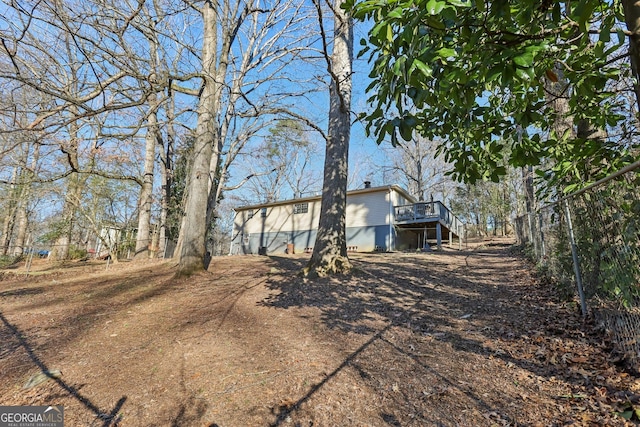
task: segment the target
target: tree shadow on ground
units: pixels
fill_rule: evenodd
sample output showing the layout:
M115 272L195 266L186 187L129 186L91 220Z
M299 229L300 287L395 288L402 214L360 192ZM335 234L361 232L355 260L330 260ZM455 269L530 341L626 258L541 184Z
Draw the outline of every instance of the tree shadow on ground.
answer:
M119 426L120 418L118 415L127 399L126 395L121 397L111 410L104 410L100 408L87 397L80 393L79 387L76 387L64 381L56 375L52 374L51 370L40 358L36 353L24 335L17 326L9 322L4 315L0 311L0 320L4 326L10 333L13 342L13 348L16 350L22 347L27 354L30 360L39 368L41 373L57 383L60 387L94 414L97 420L102 421L102 427Z
M258 287L265 279L269 267L264 265L252 270L232 268L217 270L213 259L211 272L203 272L190 278L175 279L170 265L138 266L123 271L115 270L94 276L85 274L81 279L70 275L60 275L59 280L48 280L27 284L17 280L6 283L8 289L0 293L0 302L10 310L0 313L0 363L11 361L3 366L10 368L12 380L24 376L35 367L43 374L50 372L46 355L70 347L104 325L106 321L113 324L139 306L144 306L157 299L161 300L168 295L188 294L194 282L209 282L213 284L221 281L235 284L215 292L207 292L207 302L193 307L177 316L176 328L182 328L190 322L204 324L211 320L211 312L206 310L221 303L232 302L226 310L214 313L221 324L226 321L236 302L249 287L245 286L236 289L237 277L256 279ZM160 415L167 425L184 426L200 424L208 409L208 404L185 386L187 374L182 366L173 404ZM81 403L96 420L93 425L118 425L120 412L126 400L127 408L141 404L123 396L112 410L105 410L95 403L95 397L88 399L83 388L94 384L73 384L49 374L49 381L58 385L49 398L71 397ZM38 321L23 323L22 313L46 313L53 308L56 318L45 324Z
M53 333L42 332L43 326L37 325L23 330L0 311L0 362L7 361L14 354L20 362L11 367L13 378L23 376L35 366L40 372L60 387L60 392L50 397L65 397L70 396L79 402L94 415L102 426L115 426L120 422L119 413L128 397L122 396L112 410L105 410L81 393L82 385L73 385L52 374L42 354L52 350L69 347L105 321L119 318L131 308L145 303L151 299L178 292L188 285L188 279L174 279L172 270L163 268L151 270L143 266L140 270L124 273L115 271L110 274L76 282L58 282L7 290L0 293L0 301L16 308L18 313L32 313L55 306L65 307L62 322L73 327L60 327L57 323L52 326ZM166 415L173 425L190 425L198 423L206 411L206 404L192 396L186 396L184 401L179 402L175 413ZM76 287L83 289L87 280L91 280L90 292L77 292ZM213 278L219 276L204 271L201 276Z
M267 285L276 292L260 303L268 306L286 309L292 307L314 307L320 310L321 321L328 329L370 336L365 344L346 357L340 366L321 383L312 388L292 406L280 410L273 425L280 425L306 402L333 377L347 366L356 367L363 378L386 374L355 365L354 359L376 343L383 343L411 361L423 372L465 395L489 414L496 410L496 403L489 401L471 388L462 386L428 364L413 346L405 349L388 337L390 328L405 331L416 338L430 337L449 345L460 352L473 353L484 358L500 358L509 366L516 366L541 377L553 378L567 370L545 360L538 360L495 350L487 346L486 342L496 338L517 339L533 332L528 327L528 317L538 315L553 319L557 315L552 308L544 307L545 300L554 300L553 294L541 289L527 289L503 264L504 258L513 255L509 246L504 244L485 247L479 251L449 252L445 258L439 253L419 254L391 254L363 259L353 256L352 261L356 269L352 275L308 280L298 276L273 276ZM545 334L560 340L571 340L572 331L560 330L545 318L532 327L543 325ZM280 269L298 272L305 260L273 257ZM585 379L579 375L564 377L571 387L579 387L585 384ZM392 413L381 413L381 417L388 425L401 425ZM475 336L459 333L461 325L479 331ZM570 313L571 323L579 328L581 319ZM503 414L500 422L513 423L513 419ZM453 258L458 261L453 266L446 263ZM585 335L578 329L575 336ZM406 406L413 405L407 397ZM434 422L424 418L422 422Z
M13 297L19 297L33 295L41 294L45 290L41 287L33 287L31 288L22 288L9 290L0 292L0 298Z
M69 324L73 324L74 328L64 328L56 331L64 334L49 337L47 341L38 347L46 348L55 347L60 348L71 343L93 328L101 319L103 315L115 316L119 311L170 292L181 286L181 282L167 278L167 271L157 271L153 273L146 273L144 283L136 278L120 278L116 275L97 278L93 279L91 294L75 294L74 289L75 284L49 284L36 287L28 287L4 291L1 298L13 302L25 298L20 307L20 312L36 312L40 309L64 304L67 308L65 315ZM53 296L48 292L59 286L64 286L65 292L57 292L58 296ZM8 356L10 352L3 350L0 354L0 361ZM155 286L146 286L151 281ZM25 331L25 338L29 331ZM34 296L38 297L26 299Z

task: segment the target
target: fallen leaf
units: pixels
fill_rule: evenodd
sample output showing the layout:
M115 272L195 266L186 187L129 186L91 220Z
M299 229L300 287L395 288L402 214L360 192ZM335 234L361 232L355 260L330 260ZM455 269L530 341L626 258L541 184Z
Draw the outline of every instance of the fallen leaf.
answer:
M25 389L30 389L36 387L36 386L45 382L53 378L60 378L62 374L60 370L56 369L51 370L42 372L32 375L22 388Z

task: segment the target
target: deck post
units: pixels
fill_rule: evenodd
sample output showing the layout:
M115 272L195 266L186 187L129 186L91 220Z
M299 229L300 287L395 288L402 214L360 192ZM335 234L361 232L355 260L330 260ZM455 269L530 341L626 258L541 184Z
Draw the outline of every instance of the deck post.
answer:
M440 250L442 249L442 230L440 222L436 222L436 233L437 245L437 249Z
M453 234L450 228L449 231L449 247L452 248L453 242Z

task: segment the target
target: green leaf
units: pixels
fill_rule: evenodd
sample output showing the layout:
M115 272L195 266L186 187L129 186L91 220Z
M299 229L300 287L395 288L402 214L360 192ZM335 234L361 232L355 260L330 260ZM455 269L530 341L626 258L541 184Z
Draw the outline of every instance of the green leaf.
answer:
M628 65L606 64L612 58L618 56L627 39L619 23L624 20L620 2L597 2L593 0L577 0L573 2L551 2L546 10L540 10L540 2L469 0L359 0L352 5L361 18L373 20L367 44L372 83L367 90L375 110L375 117L366 114L364 126L380 139L395 143L411 134L458 141L455 147L442 150L443 156L451 161L457 179L467 180L496 178L502 174L499 168L506 164L553 165L538 168L548 172L540 179L551 185L567 185L583 180L587 164L598 164L598 173L619 165L607 146L616 142L607 138L597 150L587 144L575 141L573 136L550 138L556 113L550 105L545 105L544 80L558 63L566 64L556 80L571 89L566 91L568 111L565 116L587 121L597 130L615 129L630 114L632 103L624 104L616 90L623 75L628 72ZM515 136L514 123L529 127L527 138L523 138L522 147L491 153L495 149L492 140L512 140ZM394 112L402 115L406 101L410 104L417 126L406 116L390 130L384 117ZM601 31L595 39L585 32L587 28ZM628 147L637 151L640 143L632 142ZM486 106L487 110L476 110L479 105Z
M419 123L417 119L412 115L408 115L410 116L405 117L404 121L408 127L415 128L418 124Z
M445 24L441 20L434 16L428 16L426 20L427 20L428 25L432 28L439 30L443 30L446 28Z
M387 25L386 28L386 40L389 42L393 42L394 37L393 30L391 25Z
M565 194L569 194L579 189L580 185L581 184L572 184L565 187L564 186L563 193Z
M497 67L488 71L486 79L487 82L491 82L499 77L502 73L502 69Z
M574 10L578 15L578 22L580 29L585 33L587 29L587 23L591 19L595 6L593 2L582 1Z
M396 132L392 132L391 135L391 143L393 147L397 147L399 144ZM377 143L380 144L380 143L381 142Z
M457 53L454 49L450 48L442 48L437 51L437 53L441 58L446 59L452 57L456 57Z
M555 23L556 22L560 21L561 17L561 7L560 2L554 2L554 6L552 12L552 19Z
M446 2L437 0L428 0L427 4L426 5L426 9L429 14L434 15L440 14L446 5Z
M433 70L426 64L420 60L418 59L414 59L413 62L413 66L419 70L423 75L427 77L431 77L433 72Z
M410 126L408 126L407 122L403 120L400 124L399 129L401 137L406 141L410 141L412 140L413 132L413 128Z
M396 8L387 14L387 18L397 19L402 18L405 12L404 8L402 7L398 7Z
M371 36L377 38L379 35L382 29L382 28L386 27L387 24L386 21L380 21L374 26L370 32Z
M618 38L618 43L619 45L623 45L626 43L626 39L627 37L623 30L622 29L618 29L616 30Z
M629 409L622 412L615 412L615 414L627 420L631 420L632 416L633 418L633 413L634 413L632 409Z
M403 77L405 69L406 57L399 57L393 66L393 73L397 76Z
M533 67L528 67L530 68L518 68L516 71L516 75L522 80L527 82L531 81L536 78L535 73L535 71Z
M471 6L471 2L467 1L457 0L448 0L448 3L456 7L469 7Z
M518 56L514 57L513 62L514 60L515 64L519 66L524 68L528 68L532 66L533 64L534 55L533 52L529 51L525 51L525 52Z

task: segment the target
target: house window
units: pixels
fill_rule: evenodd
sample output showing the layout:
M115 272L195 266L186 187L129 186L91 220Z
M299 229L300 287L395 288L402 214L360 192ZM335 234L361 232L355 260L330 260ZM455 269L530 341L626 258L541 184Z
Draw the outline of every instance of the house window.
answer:
M293 213L295 214L299 214L308 213L308 203L296 203L298 204L294 204L294 208Z
M254 217L254 211L250 210L251 211L248 211L247 215L247 219L250 219Z
M267 214L267 208L262 208L261 211L261 216L262 218L266 218Z

